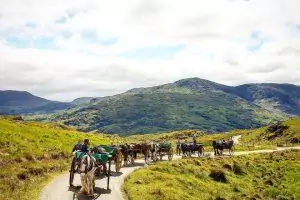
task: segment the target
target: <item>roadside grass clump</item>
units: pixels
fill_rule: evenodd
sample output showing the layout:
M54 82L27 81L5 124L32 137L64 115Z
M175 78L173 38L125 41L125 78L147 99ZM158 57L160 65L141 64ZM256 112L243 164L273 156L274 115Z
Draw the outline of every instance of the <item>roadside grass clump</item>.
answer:
M22 121L17 121L12 118L6 117L0 117L0 124L0 199L15 200L37 199L40 192L44 185L54 176L62 172L65 172L69 167L72 156L71 153L71 149L78 139L89 138L93 144L109 144L110 138L102 134L93 134L81 133L63 125L47 123L38 123Z
M209 175L213 180L219 182L226 183L227 181L226 175L224 170L220 169L212 169Z
M149 200L160 199L180 199L184 200L193 199L224 199L228 200L235 199L300 199L300 194L299 190L300 182L300 151L296 150L288 150L288 151L238 156L217 158L196 158L176 160L169 162L160 162L138 170L128 176L123 186L123 190L128 196L128 200L134 200L145 199Z

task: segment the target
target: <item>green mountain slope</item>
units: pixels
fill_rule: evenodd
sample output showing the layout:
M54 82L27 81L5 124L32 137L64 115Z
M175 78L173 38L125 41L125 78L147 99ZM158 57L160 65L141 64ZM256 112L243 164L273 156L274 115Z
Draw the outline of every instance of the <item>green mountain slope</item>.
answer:
M298 86L283 84L251 84L234 87L228 86L197 78L178 80L177 82L153 87L132 89L125 93L109 97L99 98L94 98L87 104L61 113L39 118L39 120L44 120L59 121L84 131L91 131L96 130L108 133L118 133L126 135L136 133L151 133L164 131L190 129L199 129L209 132L217 132L235 129L252 128L267 124L273 121L285 119L286 117L300 114L300 87Z
M67 103L55 101L51 101L40 97L35 96L25 91L17 91L8 90L4 91L0 91L0 115L7 114L17 114L38 113L51 113L59 110L63 110L74 107L74 105Z

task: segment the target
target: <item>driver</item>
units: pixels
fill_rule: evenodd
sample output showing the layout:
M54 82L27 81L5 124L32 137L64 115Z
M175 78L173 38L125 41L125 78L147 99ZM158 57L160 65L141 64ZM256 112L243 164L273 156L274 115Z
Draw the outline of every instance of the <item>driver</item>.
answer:
M89 147L90 143L89 139L84 139L84 144L82 146L81 151L84 153L89 153L90 151Z

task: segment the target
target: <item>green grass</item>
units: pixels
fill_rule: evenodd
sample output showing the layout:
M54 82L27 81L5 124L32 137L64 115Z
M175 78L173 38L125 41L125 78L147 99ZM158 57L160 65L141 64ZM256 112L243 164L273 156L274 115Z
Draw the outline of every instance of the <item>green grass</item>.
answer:
M161 199L168 200L177 200L228 199L300 199L299 187L300 183L300 151L292 151L278 152L267 154L230 157L213 159L211 158L201 158L185 159L168 162L161 162L139 170L129 175L124 184L123 188L129 200L157 200Z
M44 123L38 123L19 121L14 121L10 118L0 118L0 192L0 199L37 199L39 193L46 182L54 175L67 170L70 165L71 155L71 149L78 139L89 138L93 144L107 144L111 141L109 137L102 134L91 134L81 133L68 127L56 124Z

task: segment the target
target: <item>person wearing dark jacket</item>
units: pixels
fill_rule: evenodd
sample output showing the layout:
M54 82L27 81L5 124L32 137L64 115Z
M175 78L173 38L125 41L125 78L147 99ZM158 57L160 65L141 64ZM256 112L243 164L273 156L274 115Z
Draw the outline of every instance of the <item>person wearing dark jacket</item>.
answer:
M84 139L84 143L81 148L81 151L85 153L88 153L89 151L89 146L90 144L89 139Z

